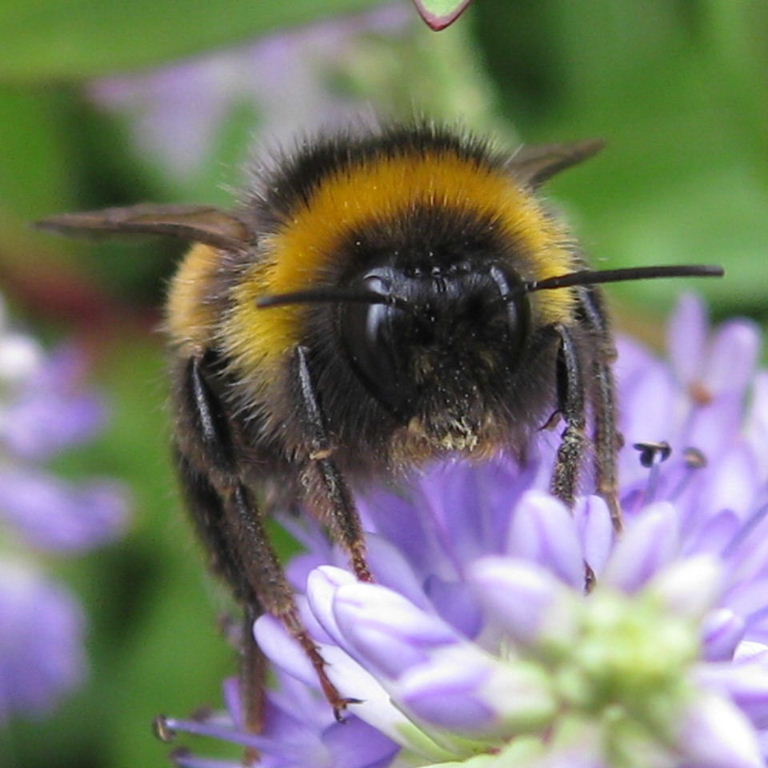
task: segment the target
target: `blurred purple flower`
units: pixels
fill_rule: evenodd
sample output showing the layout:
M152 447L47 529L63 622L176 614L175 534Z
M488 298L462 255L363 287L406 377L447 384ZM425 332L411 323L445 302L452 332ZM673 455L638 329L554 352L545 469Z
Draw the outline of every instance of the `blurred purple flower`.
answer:
M108 78L94 82L90 88L91 97L101 106L132 116L132 127L137 145L178 176L185 177L197 170L197 164L207 158L222 126L236 109L248 106L254 109L260 134L269 138L280 137L319 127L343 127L360 117L361 104L358 100L345 97L330 87L330 82L346 52L352 49L364 34L399 34L413 22L411 9L400 3L392 3L362 14L338 18L270 36L249 45L208 55L152 73Z
M33 460L45 459L65 448L89 440L102 430L106 421L106 409L102 398L95 393L83 391L85 359L75 347L62 346L42 361L15 392L15 396L9 403L3 403L0 425L0 439L7 448L21 458Z
M87 549L117 538L127 526L128 506L126 491L111 480L71 483L42 468L41 462L69 447L93 437L104 426L106 411L101 398L85 390L85 361L75 348L66 346L48 356L32 338L7 329L0 305L0 724L13 713L42 714L82 680L86 667L84 649L84 619L77 598L45 574L44 556Z
M361 701L349 707L350 722L378 735L381 752L368 752L353 740L337 754L301 751L309 743L320 744L335 724L305 655L276 619L266 615L256 622L255 635L286 687L271 694L264 734L243 734L236 706L204 723L168 720L171 730L199 732L259 748L268 766L455 766L545 768L690 768L765 767L768 741L768 466L764 453L768 431L768 374L756 369L761 338L754 324L731 320L710 336L701 301L686 296L669 324L670 365L632 341L621 341L618 368L626 446L621 455L626 531L616 540L605 503L595 495L580 498L572 514L546 492L555 437L546 434L525 468L504 457L481 465L447 461L418 476L406 497L381 489L359 500L368 535L370 561L376 584L357 583L342 553L328 544L317 526L288 523L308 548L288 566L304 618L328 664L327 672L342 694ZM276 711L299 712L301 725L274 730ZM597 575L597 587L584 596L584 561ZM203 767L205 760L186 754L178 758L181 765Z
M15 467L0 470L0 519L15 529L15 533L29 546L38 549L57 551L89 549L115 539L122 532L127 521L127 510L124 492L116 483L107 481L73 484L48 473L33 469Z
M22 563L3 557L0 561L0 724L16 713L45 714L60 695L74 688L81 682L86 670L84 647L84 619L78 599L61 585L47 578L35 564Z

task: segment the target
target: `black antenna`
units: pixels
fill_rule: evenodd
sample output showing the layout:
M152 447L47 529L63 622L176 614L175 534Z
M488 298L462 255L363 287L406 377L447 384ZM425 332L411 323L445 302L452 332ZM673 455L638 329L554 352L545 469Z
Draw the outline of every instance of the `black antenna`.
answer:
M338 302L343 303L385 304L405 310L410 310L412 306L403 297L378 293L374 291L330 287L280 294L265 295L258 299L256 303L258 308L268 308L293 304L332 303Z
M711 265L669 265L665 266L637 267L608 270L584 270L535 281L529 281L523 284L522 291L526 293L585 285L645 279L673 277L720 277L724 275L723 267ZM396 307L401 310L412 311L413 307L404 297L364 290L339 287L327 287L286 293L266 295L259 298L255 304L260 308L269 308L294 304L346 303L383 304ZM519 293L514 291L502 299L504 302L513 301Z
M724 268L714 265L670 265L664 266L637 267L608 270L584 270L536 281L529 281L524 284L524 291L528 293L537 291L570 287L574 286L625 281L674 277L720 277L724 275Z

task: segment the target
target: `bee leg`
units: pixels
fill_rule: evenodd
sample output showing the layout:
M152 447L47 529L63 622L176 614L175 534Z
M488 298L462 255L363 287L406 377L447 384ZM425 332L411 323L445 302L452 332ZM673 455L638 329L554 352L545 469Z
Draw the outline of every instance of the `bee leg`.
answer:
M343 698L328 677L325 668L325 661L300 618L293 591L286 578L281 564L272 546L264 524L264 516L256 506L248 489L240 482L225 491L224 500L226 519L235 540L243 553L243 564L246 577L266 610L281 621L287 630L302 648L314 668L323 692L332 707L338 720L350 700Z
M586 392L582 362L577 343L569 329L561 325L557 325L553 328L559 339L559 348L557 358L557 381L558 407L566 422L566 426L562 434L550 490L569 507L573 506L586 447L586 425L585 408Z
M196 471L184 454L176 447L174 453L185 501L198 536L210 557L209 567L229 584L237 600L245 606L240 649L241 658L240 679L246 727L250 732L259 733L263 728L265 705L266 661L253 636L253 623L263 611L259 600L244 576L245 570L228 530L221 498L205 474ZM246 757L253 760L257 755L249 753Z
M309 370L306 347L297 346L295 360L303 410L302 416L309 439L308 450L310 461L306 471L310 497L321 521L329 525L335 540L341 543L350 554L352 565L358 578L362 581L373 581L367 562L365 538L359 516L350 491L341 473L331 457L333 448L327 434L322 413Z
M551 484L551 492L559 498L569 507L573 507L587 443L586 430L586 389L581 354L576 340L569 329L561 325L556 325L554 329L560 341L557 359L557 379L558 407L566 422L566 427L562 434ZM595 575L590 565L584 561L584 589L587 594L593 589L595 582Z
M263 732L266 708L267 658L256 643L253 630L255 621L263 611L250 603L244 608L241 640L240 687L243 704L246 731L253 733ZM260 754L255 747L246 747L243 763L249 765L258 761Z
M597 352L592 363L595 391L593 396L595 461L595 475L597 490L608 506L614 530L619 533L622 529L622 513L618 495L618 475L617 456L623 442L617 423L618 415L615 379L612 366L616 358L616 350L610 331L600 291L594 287L585 287L580 290L581 308L585 324L599 340Z
M300 619L294 596L264 525L264 516L246 485L240 479L230 424L208 377L206 358L191 358L185 365L179 403L179 417L194 437L180 451L180 469L198 532L212 554L214 570L228 580L236 595L246 606L246 624L243 665L245 708L250 723L256 728L263 723L264 691L263 680L264 661L253 639L252 622L264 609L279 619L304 650L315 670L323 692L338 715L349 702L341 696L325 672L325 662Z

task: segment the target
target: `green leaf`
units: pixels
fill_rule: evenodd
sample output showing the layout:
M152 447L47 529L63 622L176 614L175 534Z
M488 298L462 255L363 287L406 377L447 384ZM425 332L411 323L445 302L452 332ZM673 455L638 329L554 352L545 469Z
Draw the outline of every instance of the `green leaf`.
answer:
M374 7L381 4L381 0L225 0L133 0L127 3L116 0L30 0L0 4L0 81L31 81L55 78L84 78L124 70L153 66L170 59L191 55L210 48L226 46L288 27Z
M71 169L68 165L68 147L62 137L62 127L65 121L62 110L67 95L60 92L34 92L0 87L0 144L3 148L3 159L0 171L0 209L26 219L72 204Z
M438 31L447 27L455 21L466 9L473 0L414 0L416 6L420 14L424 20L433 30Z

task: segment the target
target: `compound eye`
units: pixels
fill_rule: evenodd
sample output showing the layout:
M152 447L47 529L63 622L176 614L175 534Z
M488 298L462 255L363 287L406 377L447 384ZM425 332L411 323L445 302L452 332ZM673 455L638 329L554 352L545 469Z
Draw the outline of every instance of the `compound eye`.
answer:
M402 338L403 324L408 317L403 310L390 304L370 304L349 302L341 305L340 326L341 337L350 364L371 394L392 413L402 415L409 393L404 374L406 366L404 345L398 343L398 339ZM366 275L360 282L365 291L373 291L384 296L391 295L391 281L380 275Z

